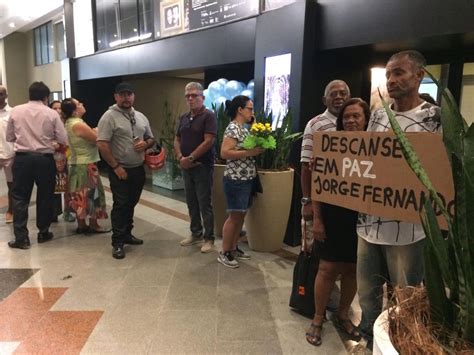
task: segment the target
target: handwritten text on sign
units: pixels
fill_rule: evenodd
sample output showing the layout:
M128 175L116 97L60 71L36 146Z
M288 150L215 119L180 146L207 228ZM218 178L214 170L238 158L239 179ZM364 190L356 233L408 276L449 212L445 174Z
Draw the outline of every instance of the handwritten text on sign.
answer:
M387 218L415 223L420 223L420 212L429 194L411 170L404 159L399 141L392 132L319 132L314 135L314 164L312 176L312 199L341 206L361 212ZM454 192L451 171L441 135L429 133L406 133L429 177L450 214L454 215ZM448 227L438 208L434 208L442 228Z

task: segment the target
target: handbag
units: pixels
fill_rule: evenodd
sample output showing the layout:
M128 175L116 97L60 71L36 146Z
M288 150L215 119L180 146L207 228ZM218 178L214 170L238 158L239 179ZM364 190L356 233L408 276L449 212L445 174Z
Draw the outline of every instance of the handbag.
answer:
M263 188L258 172L258 170L255 178L253 181L252 189L251 192L251 196L255 197L256 195L257 197L257 193L263 193Z
M308 240L307 239L308 234L312 233L311 229L311 224L306 221L302 218L301 222L302 228L302 247L293 271L293 280L292 291L290 296L289 305L292 309L305 316L313 318L315 311L314 286L319 264L319 259L315 252L315 247L316 243L313 243L309 251L307 249Z

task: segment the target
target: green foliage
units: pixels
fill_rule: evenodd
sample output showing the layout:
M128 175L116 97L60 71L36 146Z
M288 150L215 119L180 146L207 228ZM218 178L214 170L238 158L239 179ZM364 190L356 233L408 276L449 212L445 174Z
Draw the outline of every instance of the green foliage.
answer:
M430 193L430 197L441 211L448 223L449 229L447 235L443 236L436 219L431 201L426 202L422 213L421 220L427 239L424 254L424 263L426 271L425 280L430 306L432 321L442 325L448 334L444 339L440 339L448 349L453 337L458 337L467 342L474 344L474 243L472 239L474 228L474 125L468 127L448 89L441 86L432 75L428 73L436 84L440 87L442 92L441 115L443 130L443 139L451 164L455 193L455 215L452 219L445 210L435 190L404 133L398 125L393 113L388 106L382 99L393 129L402 146L403 153L410 167Z
M275 149L268 149L262 154L256 158L257 169L286 170L289 168L289 156L291 149L293 143L301 138L303 134L301 132L295 133L293 131L293 117L290 110L283 119L281 127L276 129L272 135L275 139L276 147ZM256 114L256 122L265 124L267 123L272 124L272 114L266 115L262 112Z
M172 164L173 168L168 170L173 174L172 178L174 179L180 175L180 169L179 162L176 157L174 153L174 140L177 120L179 116L179 111L178 113L177 107L171 106L166 100L163 105L162 118L163 122L162 127L159 133L159 142L160 146L164 147L166 152L166 165Z

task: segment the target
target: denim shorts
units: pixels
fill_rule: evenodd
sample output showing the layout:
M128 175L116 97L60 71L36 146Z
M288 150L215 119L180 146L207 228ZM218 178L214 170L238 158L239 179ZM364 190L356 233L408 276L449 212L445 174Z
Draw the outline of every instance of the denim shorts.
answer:
M254 179L248 180L235 180L225 177L223 179L223 188L227 203L227 212L245 212L251 207L252 201L252 192L254 181Z

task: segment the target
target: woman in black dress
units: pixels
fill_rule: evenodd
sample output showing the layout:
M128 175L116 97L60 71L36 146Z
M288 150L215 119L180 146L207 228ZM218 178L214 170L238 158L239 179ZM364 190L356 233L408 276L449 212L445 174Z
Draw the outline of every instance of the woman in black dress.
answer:
M306 334L307 341L316 347L322 343L321 334L327 304L336 279L341 274L341 291L339 307L334 321L335 325L350 336L356 338L360 336L357 327L352 324L348 314L349 309L357 290L356 275L357 237L356 228L358 212L333 205L321 203L321 211L325 232L325 239L315 239L316 247L316 252L320 259L318 272L315 283L315 305L316 311L310 328ZM340 111L337 120L337 130L354 131L362 131L366 129L370 116L370 109L366 102L358 98L353 98L345 102Z

